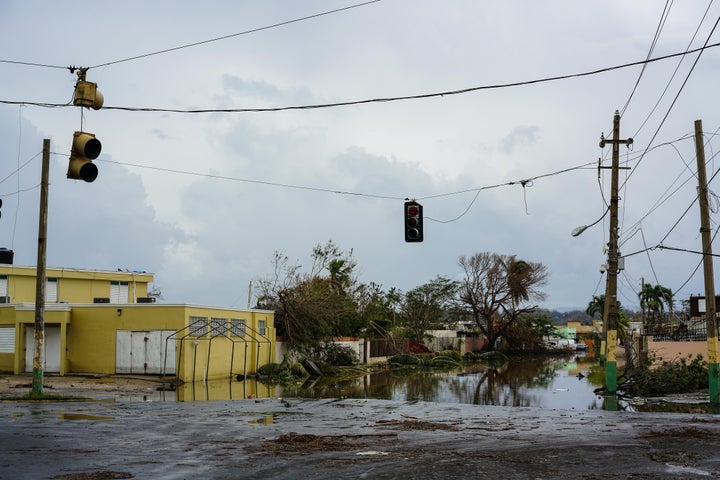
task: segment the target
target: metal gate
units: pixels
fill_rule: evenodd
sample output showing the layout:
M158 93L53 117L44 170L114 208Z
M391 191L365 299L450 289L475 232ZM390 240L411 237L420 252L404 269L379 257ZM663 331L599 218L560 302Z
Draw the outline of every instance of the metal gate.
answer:
M162 374L165 367L165 373L175 374L175 338L168 339L167 362L165 357L166 351L166 339L176 332L172 330L144 331L125 331L121 330L116 332L116 373L137 374Z

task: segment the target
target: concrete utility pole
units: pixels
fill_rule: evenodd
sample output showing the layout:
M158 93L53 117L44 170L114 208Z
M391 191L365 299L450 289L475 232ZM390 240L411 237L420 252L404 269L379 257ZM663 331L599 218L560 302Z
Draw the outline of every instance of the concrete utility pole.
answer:
M31 396L43 396L45 352L45 337L44 320L46 277L46 256L49 174L50 140L44 139L43 146L40 205L38 240L38 254L37 259L35 317L34 333L35 347L33 359L33 372Z
M694 122L695 130L695 140L698 177L698 193L700 208L701 226L700 230L702 242L705 296L705 316L707 333L708 363L708 368L710 403L716 405L720 404L720 370L718 364L718 335L712 254L712 246L708 200L708 192L705 161L703 132L701 119Z
M620 140L619 136L620 122L620 115L617 110L614 115L613 128L613 140L608 140L601 138L600 147L604 148L607 143L612 143L611 190L610 217L610 227L608 247L608 262L604 311L605 317L604 327L606 332L606 345L607 351L605 364L606 370L605 393L611 395L615 395L617 388L617 371L616 360L618 312L617 291L617 284L619 249L618 239L619 173L619 144L632 144L633 139Z

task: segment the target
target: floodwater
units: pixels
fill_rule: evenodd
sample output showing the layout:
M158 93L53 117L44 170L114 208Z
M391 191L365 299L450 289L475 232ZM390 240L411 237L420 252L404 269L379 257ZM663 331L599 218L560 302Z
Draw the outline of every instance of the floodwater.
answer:
M159 397L147 400L184 401L233 400L258 398L288 397L305 398L365 398L408 401L422 401L442 403L453 403L582 410L603 408L603 398L593 393L594 389L601 385L603 378L599 378L600 384L594 384L587 380L594 377L591 372L598 362L581 354L566 356L513 357L505 364L496 368L479 364L452 371L404 368L384 370L341 383L331 382L325 379L309 380L299 385L287 387L268 385L252 380L239 381L233 380L188 383L180 385L176 392L158 392Z
M592 367L598 362L580 355L571 355L566 357L549 356L513 357L505 364L497 368L480 364L454 371L444 372L421 369L412 370L404 369L381 371L347 383L326 385L321 382L283 389L283 395L290 397L321 398L368 398L394 400L524 407L535 407L553 409L601 409L604 400L592 391L600 385L592 385L588 380Z

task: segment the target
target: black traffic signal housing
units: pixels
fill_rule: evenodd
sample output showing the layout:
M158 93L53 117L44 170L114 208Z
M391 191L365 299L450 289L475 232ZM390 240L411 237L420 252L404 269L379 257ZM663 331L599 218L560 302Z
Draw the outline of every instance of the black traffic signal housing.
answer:
M74 133L69 163L68 167L67 178L74 179L80 179L89 183L94 181L98 175L98 170L96 165L91 161L98 157L101 151L101 142L91 133L76 131Z
M404 203L404 218L405 238L405 242L423 242L423 206L414 201L408 201Z

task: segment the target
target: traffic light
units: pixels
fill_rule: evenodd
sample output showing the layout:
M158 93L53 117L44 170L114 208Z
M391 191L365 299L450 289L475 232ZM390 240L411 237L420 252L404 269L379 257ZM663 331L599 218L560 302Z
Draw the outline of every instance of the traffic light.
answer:
M423 213L422 215L423 208L420 204L414 201L408 201L404 203L404 216L405 238L405 242L423 242Z
M75 90L73 98L73 106L90 107L96 110L100 109L104 102L104 98L101 92L97 88L97 83L85 81L87 69L79 69L77 75L79 76L75 86Z
M98 157L101 151L101 142L95 138L95 134L77 131L74 133L68 169L67 174L67 178L74 179L80 179L89 183L94 181L98 175L98 170L96 165L91 161Z

